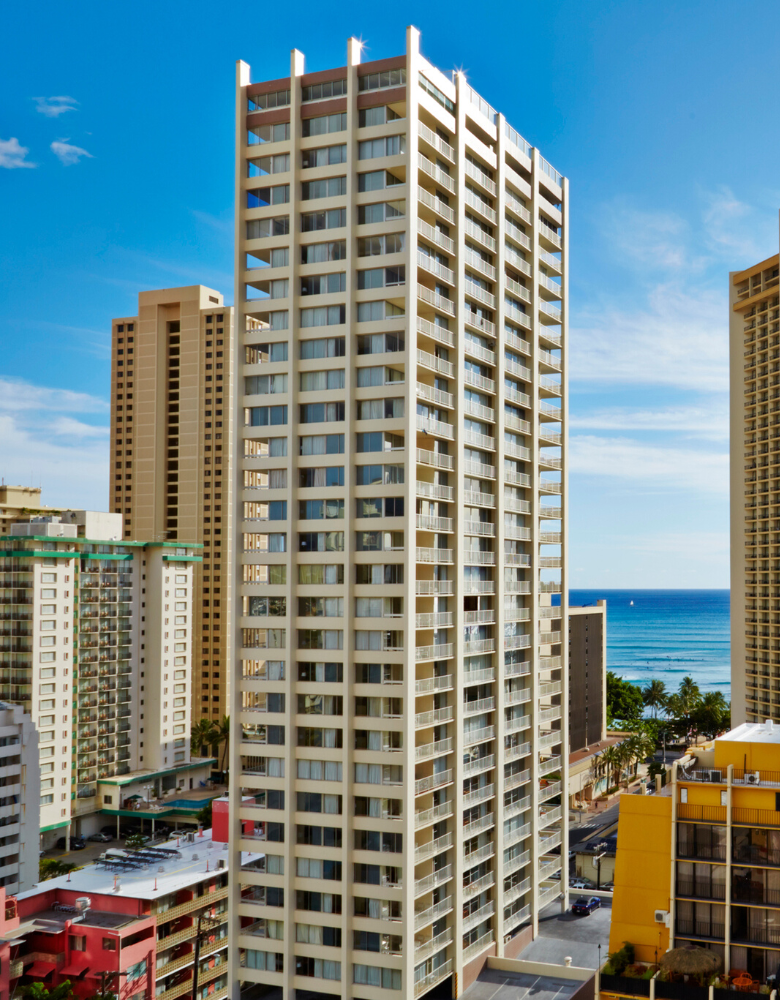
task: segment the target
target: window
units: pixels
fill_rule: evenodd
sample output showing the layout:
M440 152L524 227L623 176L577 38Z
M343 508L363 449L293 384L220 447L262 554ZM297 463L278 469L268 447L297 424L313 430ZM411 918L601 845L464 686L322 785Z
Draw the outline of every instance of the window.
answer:
M403 484L405 480L404 473L404 466L392 464L384 465L356 465L356 485L366 486L388 484Z
M321 275L305 276L301 278L301 295L333 294L346 291L346 272L338 272L325 275Z
M277 343L248 345L245 348L245 362L249 364L288 361L288 345L286 341Z
M249 177L261 175L272 175L278 173L288 172L290 168L290 158L288 153L285 153L272 156L259 157L249 162Z
M387 253L396 253L403 252L405 248L405 233L395 233L379 236L359 238L358 243L358 256L362 257L367 256L381 255Z
M328 466L330 467L309 468L299 470L299 486L302 488L317 488L337 486L344 486L344 466Z
M373 334L359 335L357 341L359 355L379 354L404 351L405 347L404 333L384 333L382 334Z
M305 137L327 134L345 130L347 126L347 114L344 112L324 116L302 119L302 136Z
M355 598L355 617L379 618L386 617L400 617L403 612L403 598L366 598Z
M346 208L337 208L325 211L305 213L301 214L301 228L302 232L317 231L344 227L346 224ZM405 202L403 204L405 213Z
M321 338L301 341L300 346L300 356L302 360L320 359L334 357L343 357L345 354L345 337L335 337L333 338Z
M299 451L300 455L309 455L344 454L344 434L331 434L329 435L315 435L303 436L299 438Z
M452 114L455 115L455 104L448 98L421 73L418 77L419 86L443 107Z
M286 89L273 92L248 96L248 111L266 110L290 105L290 93L289 89Z
M320 391L342 389L345 387L345 369L334 369L324 371L304 372L300 373L300 391Z
M368 322L379 321L405 315L404 306L398 306L388 301L380 300L358 303L358 322Z
M357 419L362 420L385 419L400 418L404 416L404 400L401 396L397 398L357 401Z
M318 662L298 662L298 680L322 683L336 683L343 681L343 665L340 663Z
M284 958L283 954L250 949L239 949L240 961L241 966L247 968L265 971L278 972L282 972L284 967ZM281 923L276 921L272 921L269 923Z
M356 547L358 551L402 551L404 547L404 531L364 531L356 533Z
M344 324L346 319L346 305L335 305L333 306L325 306L313 308L305 308L300 310L300 327L305 328Z
M359 88L360 92L375 90L383 88L403 86L406 82L406 68L399 68L376 73L372 73L359 76Z
M332 531L330 532L303 532L299 533L299 551L304 552L335 552L344 550L344 533L339 531Z
M289 184L272 187L265 187L252 189L247 191L247 208L251 209L273 205L289 203L290 197L290 186Z
M405 379L403 371L383 366L359 368L357 371L357 387L363 387L380 386L395 383L403 383Z
M302 584L317 585L332 585L344 583L344 568L342 564L318 564L306 564L298 566L298 582Z
M372 224L404 217L406 213L406 203L403 199L398 201L377 203L358 206L358 224Z
M302 153L302 168L306 169L333 165L347 162L347 148L346 144L340 144L331 146L305 150Z
M398 516L404 516L404 497L392 497L390 498L361 498L356 500L356 517L361 518L372 518Z
M403 450L404 446L404 438L400 435L393 434L376 431L377 432L365 432L357 434L357 446L356 450L360 453L364 453Z
M275 406L250 407L244 409L245 421L245 426L275 426L287 424L287 406L279 405Z
M303 245L301 248L301 260L303 264L312 263L320 263L346 259L346 241L342 240L322 243L310 244Z
M302 88L302 101L304 102L345 95L347 94L347 78L340 79L313 84Z
M246 228L246 238L249 240L289 234L289 216L267 218L247 221Z
M300 759L296 761L297 767L297 775L298 779L311 780L342 781L342 764L339 762Z
M334 499L332 500L303 500L299 501L299 518L304 520L319 519L331 519L344 517L344 499Z
M395 176L392 172L381 170L358 174L358 190L361 192L367 192L380 190L384 190L385 188L403 184L404 180Z
M397 113L388 105L381 105L370 108L359 109L358 116L358 128L379 126L389 122L401 119L403 116Z
M320 198L340 196L346 194L346 176L339 176L341 177L326 178L310 181L304 181L302 184L302 200L311 200Z
M364 290L369 289L405 285L405 265L398 265L393 267L358 270L358 289Z
M102 940L102 949L108 951L117 951L117 939L109 937L104 937ZM105 795L104 800L105 802Z
M287 392L287 374L276 374L278 375L256 376L246 376L244 392L248 395L253 395L283 393Z
M334 402L332 403L313 403L300 405L300 423L336 422L343 421L345 416L345 402Z
M388 156L404 154L406 150L406 135L395 135L360 141L358 145L358 156L359 160Z
M134 979L137 979L146 974L147 970L147 962L145 958L139 962L128 966L127 971L127 980L128 982Z

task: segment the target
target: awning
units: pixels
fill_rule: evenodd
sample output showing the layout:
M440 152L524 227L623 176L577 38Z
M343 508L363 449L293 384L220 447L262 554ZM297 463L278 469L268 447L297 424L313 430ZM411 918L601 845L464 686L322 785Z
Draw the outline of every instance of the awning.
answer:
M35 961L31 966L25 969L25 975L29 975L37 977L45 977L57 969L54 963L42 961Z
M60 970L60 974L63 975L78 977L83 977L89 970L89 966L84 963L77 964L73 963Z

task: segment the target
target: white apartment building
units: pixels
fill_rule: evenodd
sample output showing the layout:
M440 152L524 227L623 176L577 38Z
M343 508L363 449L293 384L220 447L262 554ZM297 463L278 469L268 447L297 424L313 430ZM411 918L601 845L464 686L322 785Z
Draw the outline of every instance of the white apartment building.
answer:
M122 515L84 511L64 511L61 516L36 517L10 526L11 534L0 539L0 612L4 627L0 645L0 697L25 707L39 733L40 783L40 822L43 848L66 833L93 833L100 825L103 805L116 809L116 778L133 775L157 791L188 787L187 777L206 779L210 762L190 762L193 563L200 559L197 544L122 540Z
M38 735L30 717L21 706L0 701L0 884L8 895L31 888L38 879L39 849L39 828ZM3 632L7 620L1 617Z
M567 897L567 829L559 798L567 783L567 642L561 642L561 618L566 619L566 507L567 182L459 73L443 74L421 55L417 29L408 28L405 55L362 64L360 42L348 40L346 66L307 74L302 53L293 50L289 78L251 83L249 66L238 63L236 106L236 294L237 562L231 801L232 890L232 996L378 999L423 996L435 988L458 997L491 955L512 957L535 935L542 907ZM264 842L263 863L241 867L240 852L255 849Z

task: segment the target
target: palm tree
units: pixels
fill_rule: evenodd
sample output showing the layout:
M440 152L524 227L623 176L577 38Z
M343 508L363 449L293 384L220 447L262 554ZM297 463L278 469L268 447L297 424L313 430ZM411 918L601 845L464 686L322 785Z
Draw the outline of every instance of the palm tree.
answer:
M214 726L214 730L216 737L212 742L215 747L223 746L220 770L224 773L229 749L230 733L230 716L223 716L222 721Z
M204 746L208 746L214 742L216 730L215 723L211 720L203 717L201 720L193 724L191 728L191 753L195 755L203 756L203 750Z
M685 707L684 715L689 716L701 699L701 693L699 687L690 676L686 676L681 682L679 686L679 694Z
M22 997L29 998L29 1000L72 1000L74 993L70 980L64 980L56 986L49 988L45 984L36 982L31 984L20 987L18 992Z
M615 771L618 771L622 765L622 757L616 746L609 746L598 755L598 759L601 765L606 768L608 780L608 787L612 787L612 781Z
M653 710L653 718L657 718L659 708L663 708L666 704L668 695L664 682L654 678L642 691L643 703Z

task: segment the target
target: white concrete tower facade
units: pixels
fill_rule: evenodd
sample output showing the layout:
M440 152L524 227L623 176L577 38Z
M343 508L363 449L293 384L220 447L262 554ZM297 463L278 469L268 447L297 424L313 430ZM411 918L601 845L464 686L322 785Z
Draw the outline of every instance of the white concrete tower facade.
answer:
M567 781L567 643L560 638L566 607L567 181L457 73L447 76L423 59L418 30L409 27L405 55L361 65L359 42L349 39L346 67L306 74L303 55L293 50L290 77L251 84L249 66L239 62L236 103L236 545L231 843L236 876L231 891L234 995L254 982L258 996L419 997L438 987L460 996L491 954L513 956L535 932L541 908L566 893L567 831L559 799ZM261 840L265 856L242 870L239 850L257 850Z

